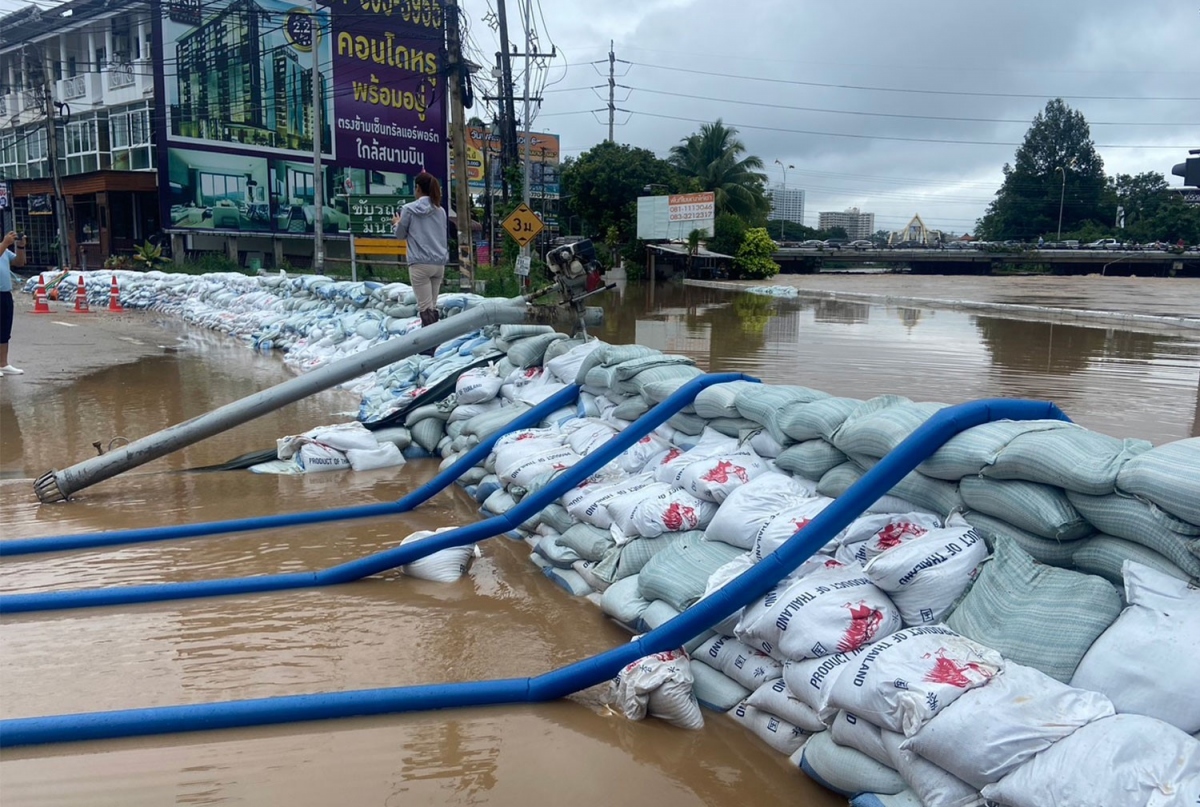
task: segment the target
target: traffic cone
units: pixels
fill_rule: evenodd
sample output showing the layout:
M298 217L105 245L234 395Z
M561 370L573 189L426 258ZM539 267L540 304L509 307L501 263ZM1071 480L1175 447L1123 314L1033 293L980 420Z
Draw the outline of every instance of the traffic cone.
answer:
M38 283L34 293L35 303L33 314L49 314L53 313L48 305L43 275L39 275Z
M88 305L87 294L82 273L79 278L79 282L75 300L75 307L73 313L80 314L85 314L90 313L90 309Z
M124 308L120 305L119 296L119 289L116 275L112 275L112 283L110 293L110 303L108 311L118 313L124 312Z

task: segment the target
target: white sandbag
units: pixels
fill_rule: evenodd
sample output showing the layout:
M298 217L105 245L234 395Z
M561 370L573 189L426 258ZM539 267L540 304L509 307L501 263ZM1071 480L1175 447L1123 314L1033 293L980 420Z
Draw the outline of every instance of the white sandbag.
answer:
M352 469L356 471L366 471L401 466L405 464L405 460L400 449L390 441L382 444L378 444L376 448L370 449L350 449L345 452L346 457Z
M720 504L736 489L769 470L766 461L750 450L743 450L735 453L708 458L689 464L680 481L680 486L699 498Z
M507 491L503 489L499 489L487 497L483 503L482 507L490 513L494 515L503 515L517 505L516 499Z
M576 519L607 530L613 525L605 505L607 501L618 496L647 486L654 483L653 476L646 474L636 476L607 483L585 484L569 491L563 496L561 502L569 514Z
M404 574L421 579L437 582L455 582L466 573L469 563L476 550L474 544L442 550L400 567ZM437 534L456 529L454 526L432 531L417 531L402 540L401 545L413 543Z
M881 734L882 741L890 756L892 766L919 797L924 807L983 807L984 801L977 789L915 753L902 747L905 739L903 735L895 732L884 730Z
M566 470L582 460L581 456L566 446L562 446L534 454L513 457L512 453L520 448L520 445L506 448L503 463L499 451L496 466L497 474L505 485L518 485L525 487L540 475L549 472Z
M478 404L494 400L498 395L503 382L494 367L488 367L470 370L462 374L456 383L456 400L459 405L470 404Z
M900 625L900 616L891 600L860 572L839 568L817 571L797 581L779 585L760 600L746 607L735 631L736 636L747 644L774 656L795 660L817 657L856 650L894 632Z
M467 421L476 416L501 409L505 405L499 398L483 402L470 404L459 403L450 414L447 420L447 432L453 435L453 426L458 423ZM457 428L461 432L462 426Z
M548 534L541 537L534 546L534 551L552 565L560 569L570 569L577 562L582 560L578 554L568 547L558 543L559 534Z
M754 563L749 553L744 553L718 568L709 578L706 588L701 600L710 596L746 571L753 567ZM732 636L741 613L741 608L712 627L720 635ZM706 532L705 540L709 540Z
M294 458L298 466L306 473L346 470L351 467L348 459L344 453L319 443L311 442L301 445Z
M829 697L828 709L843 709L886 729L912 736L927 722L968 690L985 684L1005 666L1000 654L941 626L904 629L882 638L836 679Z
M654 434L648 434L639 440L616 459L615 465L622 470L630 474L642 473L653 458L660 457L672 447Z
M640 596L637 576L633 575L615 582L604 591L601 601L601 610L618 622L634 630L642 630L641 617L651 603Z
M690 668L694 678L694 692L701 705L718 712L727 712L747 697L750 693L747 689L720 672L705 664L694 662Z
M903 745L977 789L997 781L1084 725L1113 714L1113 705L1104 695L1068 686L1030 667L1006 660L1005 669L983 686L970 690L947 707Z
M368 450L377 446L378 442L373 434L360 422L351 422L319 427L304 433L305 437L341 452L352 449Z
M784 509L760 528L750 552L756 563L772 553L805 527L814 518L835 500L823 497L802 500Z
M857 750L874 760L890 768L893 767L891 756L883 741L883 730L866 720L840 709L828 728L834 741L839 745Z
M952 515L945 528L931 530L914 539L888 549L870 560L865 567L866 574L879 588L888 593L899 610L905 625L931 625L941 622L977 575L979 565L987 559L989 553L985 542L978 532L958 515Z
M879 514L863 516L855 520L839 537L839 544L850 550L849 555L864 566L872 559L883 552L898 546L905 541L924 535L929 531L943 526L942 520L933 514L913 512L901 514Z
M657 482L613 497L604 503L612 524L611 533L617 545L622 546L634 539L641 537L634 521L634 515L640 505L647 499L673 490L672 486L666 483Z
M809 737L809 733L781 718L758 709L743 701L728 713L737 722L746 727L773 749L788 756L801 749Z
M571 569L578 574L589 587L595 592L603 593L611 586L611 582L599 576L595 573L597 562L581 559L571 564ZM603 601L599 600L596 605Z
M772 472L763 474L732 491L723 503L705 531L706 540L720 541L742 549L752 550L758 531L782 510L811 495L812 491L802 483L785 474Z
M563 429L566 436L566 444L578 453L585 456L606 443L617 433L616 428L609 424L592 418L585 418L569 425Z
M982 795L1009 807L1158 807L1192 807L1200 802L1200 743L1174 727L1151 717L1118 714L1084 726L1000 780L983 788Z
M762 457L773 459L777 457L784 451L784 447L768 432L761 428L750 437L749 444L756 454ZM815 480L812 484L815 491Z
M494 450L498 454L507 448L514 447L517 455L523 452L539 451L554 447L563 446L565 431L555 428L527 428L516 431L512 431L499 437L495 443Z
M814 709L792 696L784 680L781 678L761 684L747 700L748 704L760 710L777 716L808 733L815 733L826 730L826 726L821 720Z
M783 667L782 663L761 652L743 644L733 637L727 636L715 636L702 644L693 655L693 659L713 667L752 691L764 683L781 678Z
M834 740L830 731L813 734L805 745L800 759L792 758L803 772L822 786L848 797L866 792L888 794L896 794L906 789L906 784L896 771L855 749L838 745Z
M705 529L717 511L715 504L701 500L679 488L670 488L664 491L653 492L634 507L625 523L619 524L614 520L612 524L614 537L618 543L623 543L622 538L630 539L638 536L652 538L670 532L682 532Z
M655 472L656 480L678 486L682 481L683 475L692 463L700 461L723 454L734 453L738 450L738 440L724 436L712 430L704 430L699 441L693 448L658 466Z
M1118 712L1140 714L1160 719L1188 733L1200 732L1200 698L1196 690L1200 677L1200 588L1137 563L1126 561L1123 568L1124 587L1128 606L1118 618L1091 646L1077 668L1071 681L1072 686L1104 693L1111 699Z
M613 697L628 719L641 720L648 714L685 729L702 729L705 722L693 690L693 678L687 656L681 649L645 657L628 665L618 675L613 684Z
M562 382L571 384L575 383L580 368L589 355L604 344L598 340L592 340L573 348L561 355L549 360L545 364L545 369Z

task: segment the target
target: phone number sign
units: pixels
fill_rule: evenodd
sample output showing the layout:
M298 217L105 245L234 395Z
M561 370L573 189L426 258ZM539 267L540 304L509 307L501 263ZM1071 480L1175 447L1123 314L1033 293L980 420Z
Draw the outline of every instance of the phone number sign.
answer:
M670 222L713 220L715 213L715 194L711 192L671 195L668 199L668 212Z

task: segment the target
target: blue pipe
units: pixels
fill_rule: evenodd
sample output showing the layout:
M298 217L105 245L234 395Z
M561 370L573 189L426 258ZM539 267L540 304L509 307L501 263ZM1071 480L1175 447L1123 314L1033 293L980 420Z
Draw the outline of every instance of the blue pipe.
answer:
M165 601L237 594L258 593L347 583L418 560L442 549L472 544L514 529L606 465L694 400L697 394L708 386L740 380L757 381L740 373L703 375L690 380L664 401L573 467L562 473L543 489L527 496L506 514L452 530L319 571L212 580L59 592L0 595L0 613L15 613Z
M482 442L429 482L395 502L322 510L164 527L0 541L0 557L96 548L126 544L143 543L253 531L401 514L416 508L457 480L463 473L485 460L497 441L506 434L535 426L556 410L576 402L579 386L570 385L515 419L503 429Z
M752 568L688 610L632 642L562 668L531 678L414 686L67 715L0 720L0 747L66 742L252 726L380 714L554 700L609 680L627 665L647 655L674 649L757 599L831 540L863 511L958 432L995 420L1070 419L1051 403L997 399L952 406L935 414L803 529Z

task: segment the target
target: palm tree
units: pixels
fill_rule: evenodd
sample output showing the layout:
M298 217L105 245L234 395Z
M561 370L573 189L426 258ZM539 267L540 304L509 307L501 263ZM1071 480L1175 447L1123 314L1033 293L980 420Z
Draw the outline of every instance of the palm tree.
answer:
M732 213L748 221L769 211L769 202L763 192L766 176L761 171L765 165L758 156L742 156L746 151L744 144L737 137L737 128L725 126L719 118L715 123L703 125L698 133L693 134L671 149L669 161L680 173L697 181L703 190L714 192L717 213Z

